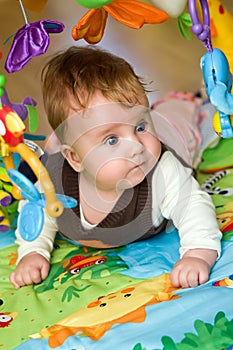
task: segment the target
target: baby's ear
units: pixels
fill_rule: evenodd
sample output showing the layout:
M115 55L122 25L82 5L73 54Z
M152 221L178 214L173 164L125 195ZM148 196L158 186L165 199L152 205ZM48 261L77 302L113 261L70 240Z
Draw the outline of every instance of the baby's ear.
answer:
M78 155L70 146L66 145L62 144L64 145L61 145L61 152L64 157L69 163L72 168L77 172L81 172L83 169L83 167L80 159Z

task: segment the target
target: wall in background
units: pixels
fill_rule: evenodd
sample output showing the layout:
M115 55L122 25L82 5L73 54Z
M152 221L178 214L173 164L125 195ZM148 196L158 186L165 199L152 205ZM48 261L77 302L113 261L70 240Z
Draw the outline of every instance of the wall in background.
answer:
M175 90L197 91L201 85L201 72L199 66L200 58L205 51L202 43L193 36L191 40L184 39L179 32L176 19L169 19L166 23L155 25L146 25L139 30L131 29L109 17L103 39L98 45L128 60L133 66L137 74L144 77L149 81L153 81L152 86L153 92L148 95L151 103L168 91ZM0 0L0 49L3 53L3 57L0 61L0 70L7 78L7 88L10 99L14 102L20 102L25 96L30 95L38 102L40 121L38 132L48 135L51 130L47 122L43 107L41 92L40 79L41 68L47 59L58 50L66 48L72 45L86 45L84 39L76 43L71 36L72 28L87 10L81 6L74 0L49 0L42 13L37 13L26 10L28 21L33 22L42 19L58 20L64 23L65 29L61 34L50 34L50 46L45 54L34 58L19 72L8 74L4 69L5 60L11 46L12 40L3 46L4 40L17 31L25 24L20 8L19 2L15 0ZM229 5L231 0L225 0Z

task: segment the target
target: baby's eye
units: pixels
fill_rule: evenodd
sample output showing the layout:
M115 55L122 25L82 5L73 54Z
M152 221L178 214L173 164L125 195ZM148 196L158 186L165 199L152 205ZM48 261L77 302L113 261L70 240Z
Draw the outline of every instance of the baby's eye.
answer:
M118 140L119 140L118 137L114 136L112 136L108 138L105 142L105 144L112 146L116 144L117 144Z
M136 132L141 133L139 132L144 132L146 129L146 123L144 122L142 122L136 126Z

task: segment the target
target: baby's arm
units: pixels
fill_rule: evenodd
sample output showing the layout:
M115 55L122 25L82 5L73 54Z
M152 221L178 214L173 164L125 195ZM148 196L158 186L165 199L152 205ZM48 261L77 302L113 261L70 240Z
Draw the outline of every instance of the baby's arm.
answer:
M215 262L221 253L221 240L222 234L219 229L216 218L215 208L209 195L201 190L200 186L196 180L191 176L191 171L183 166L179 161L168 153L163 159L159 167L154 181L158 189L155 197L160 203L160 209L164 218L171 219L178 230L180 238L180 252L181 258L175 265L171 274L172 281L175 286L192 287L204 283L208 280L210 271ZM156 201L154 207L156 209Z
M178 262L174 266L170 276L172 284L176 287L185 287L183 288L191 287L195 287L208 281L210 271L215 262L217 258L217 251L210 249L203 249L194 249L188 250Z
M39 236L33 241L25 241L20 235L20 234L17 228L16 233L16 242L18 245L18 254L17 265L15 270L10 276L10 280L13 285L17 289L25 285L29 285L35 283L39 283L47 277L49 270L49 266L50 254L53 249L53 245L55 237L57 230L56 219L49 217L45 211L44 216L44 225L42 230ZM23 204L24 206L25 201L21 201L19 207L19 212Z

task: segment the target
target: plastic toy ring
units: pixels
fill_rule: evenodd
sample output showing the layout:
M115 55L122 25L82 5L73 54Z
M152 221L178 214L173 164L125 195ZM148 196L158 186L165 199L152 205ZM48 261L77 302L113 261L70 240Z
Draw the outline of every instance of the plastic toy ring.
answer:
M210 31L210 18L208 4L206 0L200 0L202 12L203 23L200 22L197 11L196 4L196 0L189 0L188 4L191 17L193 25L192 28L193 33L197 36L199 40L204 41L209 37Z

